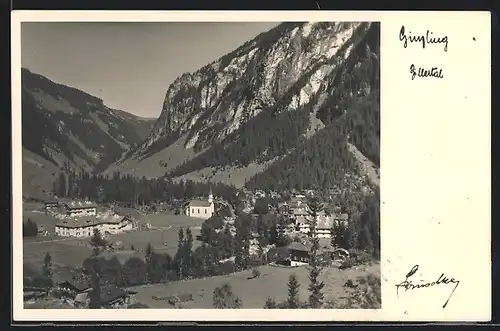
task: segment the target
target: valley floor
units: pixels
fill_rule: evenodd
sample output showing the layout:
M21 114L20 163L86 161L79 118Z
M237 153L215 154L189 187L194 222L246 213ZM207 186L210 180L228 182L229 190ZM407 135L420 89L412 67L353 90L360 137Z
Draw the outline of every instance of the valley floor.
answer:
M133 256L143 257L145 248L149 242L157 252L165 252L173 256L177 251L178 232L181 227L191 229L195 238L199 234L204 220L180 215L175 215L168 213L157 213L145 215L139 215L138 221L143 224L149 223L152 228L148 230L134 231L108 236L107 240L114 243L121 243L123 250L118 250L112 253L108 253L110 258L114 254L122 262ZM81 266L84 260L91 255L92 250L89 244L89 238L39 237L23 239L23 260L26 268L40 271L46 251L51 255L53 264L62 266L66 265L72 267ZM54 232L55 219L51 216L32 208L28 208L24 212L26 218L29 217L39 225L43 225L50 232ZM195 249L200 243L195 240L193 244ZM133 245L136 251L130 250ZM28 206L34 207L34 203Z

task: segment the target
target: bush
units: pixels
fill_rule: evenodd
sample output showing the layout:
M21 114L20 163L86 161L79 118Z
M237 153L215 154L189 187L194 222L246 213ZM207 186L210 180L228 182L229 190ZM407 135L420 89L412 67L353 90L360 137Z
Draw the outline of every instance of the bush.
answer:
M221 275L225 275L233 273L236 271L236 267L234 262L230 261L226 261L226 262L220 264L219 274Z
M254 268L252 271L252 277L255 278L259 278L261 274L261 273L258 269Z
M372 256L368 253L364 251L355 249L353 249L349 251L350 255L350 258L354 260L354 264L357 265L366 264L371 262L372 260Z
M339 267L339 269L347 269L351 268L356 265L355 263L355 259L354 259L350 257L344 261L342 263Z

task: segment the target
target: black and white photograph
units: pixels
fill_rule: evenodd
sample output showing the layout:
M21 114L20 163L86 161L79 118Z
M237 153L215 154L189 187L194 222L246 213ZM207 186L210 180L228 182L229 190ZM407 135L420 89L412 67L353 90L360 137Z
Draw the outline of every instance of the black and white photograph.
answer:
M44 22L21 22L21 45L22 221L23 309L381 309L380 157L380 23L374 21L194 22Z

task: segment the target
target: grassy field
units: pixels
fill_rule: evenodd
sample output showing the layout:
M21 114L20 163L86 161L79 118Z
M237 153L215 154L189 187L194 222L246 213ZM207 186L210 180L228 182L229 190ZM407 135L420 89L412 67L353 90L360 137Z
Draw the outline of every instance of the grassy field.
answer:
M177 251L178 232L181 227L185 228L190 227L195 240L193 244L195 249L200 243L196 241L196 236L200 234L201 225L204 220L192 218L187 216L157 213L159 214L138 215L139 222L151 224L151 230L145 231L134 231L106 237L111 242L121 242L125 250L105 254L106 258L116 255L122 263L132 256L144 257L143 251L135 252L130 250L132 244L136 250L144 250L148 243L152 244L155 250L159 252L167 252L173 257ZM70 238L42 237L26 238L23 243L23 262L33 268L41 268L46 251L50 253L53 263L59 265L80 266L86 257L90 256L92 249L88 246L89 238ZM36 211L37 206L27 206L24 214L25 218L29 217L53 233L55 220L52 216Z
M287 296L287 283L290 273L296 273L300 285L300 299L306 301L309 294L307 288L309 283L308 276L308 271L306 267L286 268L267 265L259 268L261 272L260 278L250 279L251 275L250 270L230 275L160 284L139 286L132 288L138 292L136 300L153 308L173 308L166 300L154 300L152 296L161 297L189 293L193 295L194 300L185 304L185 308L208 309L213 308L212 303L213 289L227 282L230 284L234 293L242 299L243 304L242 308L253 309L263 308L264 303L269 296L274 298L277 302L285 300ZM324 270L321 277L325 284L324 291L326 301L332 299L341 300L347 296L348 292L343 286L349 278L354 280L359 276L364 276L372 273L378 275L380 274L379 264L375 264L364 269L355 269L341 270L331 267Z

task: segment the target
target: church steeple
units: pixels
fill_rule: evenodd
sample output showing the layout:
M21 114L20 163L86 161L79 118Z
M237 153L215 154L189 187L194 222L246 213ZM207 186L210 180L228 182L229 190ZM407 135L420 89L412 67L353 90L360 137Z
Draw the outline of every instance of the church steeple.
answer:
M209 196L208 197L208 201L209 203L213 203L213 198L212 189L210 188Z

